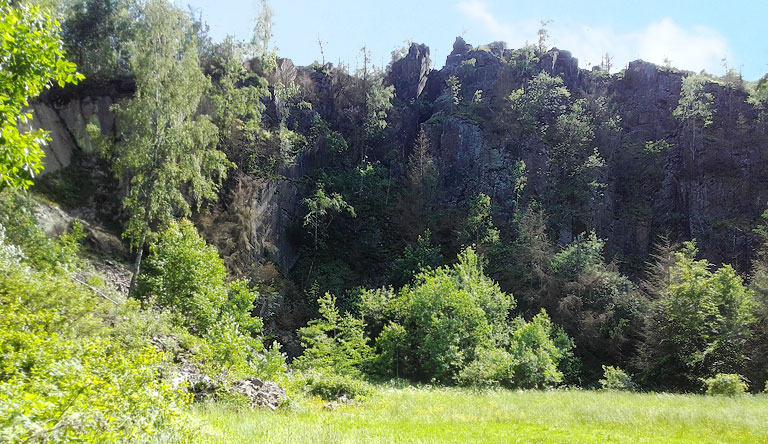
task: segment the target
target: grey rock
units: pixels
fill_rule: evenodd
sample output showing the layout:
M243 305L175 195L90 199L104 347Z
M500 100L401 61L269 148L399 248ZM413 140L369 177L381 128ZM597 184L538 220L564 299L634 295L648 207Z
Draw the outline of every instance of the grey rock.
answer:
M429 56L430 52L428 46L421 44L411 44L407 55L403 58L393 63L387 77L387 82L395 87L396 96L402 101L407 102L414 100L420 96L426 85L431 63Z
M256 378L251 378L244 380L235 382L232 386L233 390L249 399L250 406L254 408L263 407L267 407L274 410L280 407L288 398L287 394L281 386L274 382L266 381Z

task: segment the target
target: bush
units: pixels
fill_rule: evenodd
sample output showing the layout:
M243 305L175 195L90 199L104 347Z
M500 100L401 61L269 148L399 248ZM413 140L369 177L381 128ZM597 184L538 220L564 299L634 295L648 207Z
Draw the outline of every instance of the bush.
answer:
M162 309L168 309L176 318L178 324L190 329L193 333L201 335L214 325L221 309L227 301L226 271L215 247L207 245L190 221L185 220L180 222L172 222L167 230L161 233L158 240L150 246L150 254L138 279L138 297L143 300Z
M453 383L461 371L474 359L477 350L493 345L493 338L507 330L506 320L509 312L515 305L514 299L500 290L498 285L484 275L478 255L469 247L458 258L458 263L423 273L417 277L417 282L412 286L404 287L399 296L404 318L400 324L408 331L408 364L413 370L412 376L428 381L432 379L442 383Z
M729 374L719 373L713 377L704 379L702 380L706 389L706 394L711 395L722 395L733 396L745 393L748 385L743 381L741 376L737 374Z
M0 441L9 443L32 442L126 442L152 435L162 429L175 429L177 434L186 435L181 408L189 399L162 378L168 373L165 356L150 345L145 322L133 310L135 306L116 305L98 297L87 288L52 270L42 271L34 270L20 263L20 250L7 244L0 233L0 375Z
M552 324L547 314L543 311L527 323L523 319L509 320L509 313L516 303L511 295L503 293L495 282L485 276L478 256L471 247L459 255L457 264L423 271L418 275L414 284L406 286L396 293L390 288L363 292L361 310L366 319L372 321L373 333L380 332L376 340L377 351L376 370L384 376L407 377L422 381L475 386L503 386L517 388L527 388L549 386L561 383L564 377L559 364L572 361L573 341L559 328Z
M563 379L563 375L557 366L563 358L570 357L573 343L561 330L555 328L546 312L543 310L528 323L519 318L513 324L513 332L509 348L513 361L512 368L515 374L510 382L510 386L518 388L539 388L559 384Z
M73 223L70 232L62 234L58 239L49 238L44 231L38 224L35 214L35 206L37 205L29 195L17 192L7 191L0 194L0 225L4 226L8 243L20 247L24 253L24 262L39 270L47 270L64 273L76 269L78 265L79 240L84 236L80 223Z
M370 384L357 378L348 375L338 374L326 369L322 371L311 371L306 373L301 376L301 381L304 388L309 395L318 396L325 400L332 401L342 398L353 399L363 399L372 395L373 389Z
M297 369L306 370L313 369L327 371L346 376L359 376L364 366L368 365L372 357L372 350L367 343L367 339L364 334L364 325L362 320L347 315L342 317L336 306L336 298L328 293L318 299L320 318L310 321L308 326L300 329L299 334L302 345L305 349L303 354L295 360L294 365Z
M768 394L768 381L766 381L765 384L764 393Z
M636 386L629 375L625 371L620 368L612 366L607 366L603 365L604 377L599 381L603 390L632 391L636 390Z
M284 357L275 343L269 351L263 346L261 334L263 327L261 319L252 317L253 303L257 296L242 280L227 284L225 267L215 248L206 244L190 221L184 220L180 222L172 222L167 230L160 234L158 241L150 246L150 253L138 282L138 295L145 303L167 311L178 326L189 329L194 337L188 338L187 346L192 352L192 358L204 372L222 384L232 380L256 376L267 379L274 379L285 371Z

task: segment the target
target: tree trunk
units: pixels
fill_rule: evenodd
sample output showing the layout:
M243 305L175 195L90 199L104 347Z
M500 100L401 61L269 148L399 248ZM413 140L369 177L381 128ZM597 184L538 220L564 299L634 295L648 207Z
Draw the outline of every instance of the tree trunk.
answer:
M131 279L129 290L129 297L134 295L137 278L140 271L140 268L143 256L143 252L146 236L144 236L138 248L137 255L135 262L134 268L134 272Z

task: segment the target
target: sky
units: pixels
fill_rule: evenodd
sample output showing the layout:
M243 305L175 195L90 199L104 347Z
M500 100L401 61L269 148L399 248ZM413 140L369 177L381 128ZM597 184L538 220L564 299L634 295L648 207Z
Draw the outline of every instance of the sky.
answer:
M494 41L505 41L511 49L537 42L542 20L552 20L547 26L550 45L570 51L583 69L599 63L606 52L612 57L614 72L625 67L628 62L639 59L661 64L668 59L674 67L698 72L703 70L716 75L725 74L724 57L728 67L741 71L745 81L757 80L768 71L768 45L764 25L768 16L768 0L664 0L579 0L386 0L268 0L273 13L273 43L281 57L291 58L298 66L322 60L318 39L322 44L326 62L343 62L353 69L362 64L360 49L365 46L377 66L384 66L390 61L392 51L407 45L408 41L428 44L433 65L438 68L443 65L457 35L476 46ZM240 40L249 40L260 6L260 0L184 0L208 23L213 40L220 40L229 34Z

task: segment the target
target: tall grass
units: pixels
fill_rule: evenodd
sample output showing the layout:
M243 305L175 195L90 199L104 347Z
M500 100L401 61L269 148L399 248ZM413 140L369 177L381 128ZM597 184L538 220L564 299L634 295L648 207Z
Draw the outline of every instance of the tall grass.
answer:
M373 398L361 405L341 406L332 411L323 408L320 401L302 401L283 411L238 411L214 404L196 408L193 414L211 429L210 442L247 443L258 442L279 443L624 443L768 443L768 396L708 397L697 395L649 394L585 391L474 391L458 389L379 389Z

